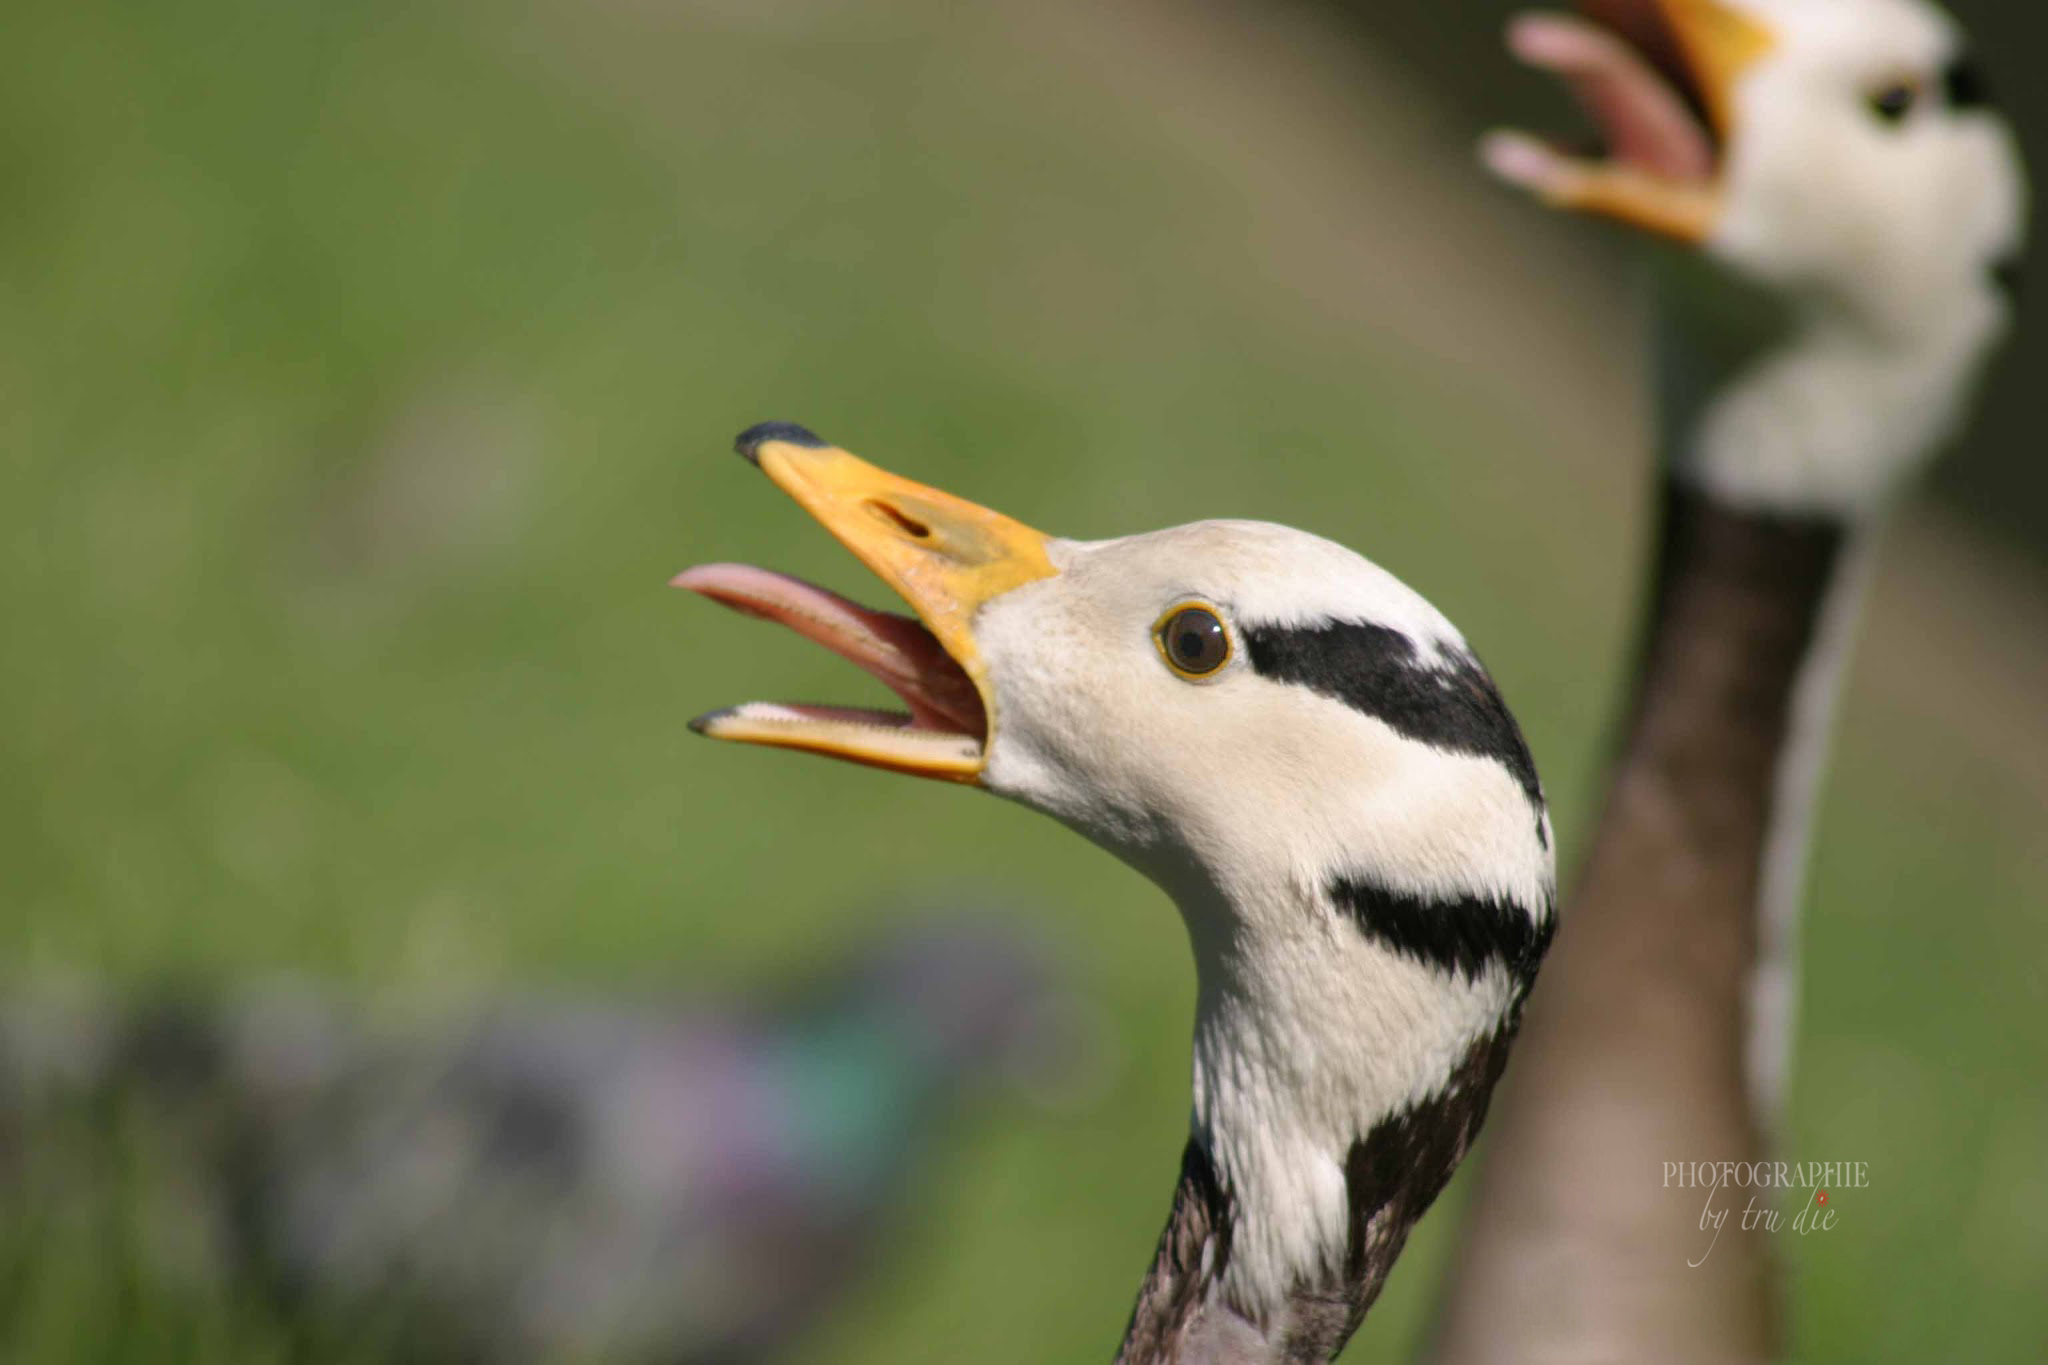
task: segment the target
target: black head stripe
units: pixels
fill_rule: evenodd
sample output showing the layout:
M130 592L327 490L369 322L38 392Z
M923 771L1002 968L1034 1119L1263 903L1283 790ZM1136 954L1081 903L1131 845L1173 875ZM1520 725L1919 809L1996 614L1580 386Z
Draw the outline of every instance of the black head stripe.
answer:
M1988 108L1994 104L1994 94L1981 66L1972 55L1965 53L1952 60L1943 72L1943 82L1948 104L1955 109L1969 109Z
M1471 655L1446 646L1440 663L1419 660L1413 641L1400 631L1364 622L1331 622L1313 627L1250 626L1244 630L1248 656L1255 673L1275 680L1300 685L1378 719L1406 737L1451 751L1492 759L1508 768L1539 812L1543 808L1540 782L1522 734L1487 673Z
M1548 950L1555 927L1555 913L1547 913L1539 920L1517 904L1474 896L1433 898L1392 890L1361 878L1337 877L1326 888L1332 900L1368 938L1417 962L1475 981L1490 964L1502 964L1526 991Z

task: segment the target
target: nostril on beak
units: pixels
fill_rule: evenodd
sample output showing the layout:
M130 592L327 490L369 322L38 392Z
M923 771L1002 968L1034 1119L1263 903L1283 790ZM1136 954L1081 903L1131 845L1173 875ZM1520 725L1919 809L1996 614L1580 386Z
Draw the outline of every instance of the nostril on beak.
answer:
M928 539L932 536L931 528L925 523L913 517L890 503L871 498L866 505L878 516L906 534L916 539Z

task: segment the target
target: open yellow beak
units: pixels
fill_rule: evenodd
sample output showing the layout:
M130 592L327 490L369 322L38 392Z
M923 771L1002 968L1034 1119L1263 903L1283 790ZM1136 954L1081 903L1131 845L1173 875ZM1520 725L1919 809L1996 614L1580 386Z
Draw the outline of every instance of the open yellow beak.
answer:
M1543 197L1552 207L1609 218L1633 228L1689 245L1706 241L1719 214L1720 193L1713 185L1680 183L1651 176L1628 166L1586 166L1567 178L1563 177Z
M1721 214L1724 190L1719 168L1737 134L1739 87L1777 42L1771 31L1728 0L1581 0L1579 16L1545 13L1523 15L1509 29L1510 48L1525 62L1566 80L1606 135L1607 157L1574 156L1518 132L1496 133L1483 144L1486 160L1501 177L1534 193L1552 207L1610 218L1644 231L1696 246L1709 238Z
M1704 107L1717 144L1725 150L1737 132L1735 91L1751 68L1773 48L1776 40L1769 29L1723 0L1653 0L1673 37L1692 88ZM1703 243L1712 231L1721 209L1721 189L1716 180L1692 182L1651 175L1621 164L1591 167L1561 198L1565 207L1609 217L1633 227L1689 244Z
M1774 48L1776 40L1769 28L1722 0L1656 0L1675 37L1721 143L1725 146L1736 131L1734 92L1751 68Z
M1048 536L1000 514L879 468L791 424L764 424L743 433L735 446L907 602L919 620L875 612L800 581L742 566L716 565L688 571L676 583L750 614L775 619L818 641L871 672L908 703L908 714L833 707L754 702L700 718L692 727L712 738L813 752L914 775L978 783L996 720L988 666L973 634L977 613L994 598L1058 572L1047 555Z

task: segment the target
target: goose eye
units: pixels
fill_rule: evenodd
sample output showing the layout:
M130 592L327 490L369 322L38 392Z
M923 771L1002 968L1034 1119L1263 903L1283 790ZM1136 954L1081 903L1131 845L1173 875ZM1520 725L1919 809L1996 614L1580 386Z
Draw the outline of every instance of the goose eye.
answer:
M1206 607L1185 606L1171 612L1155 627L1155 637L1162 654L1170 666L1183 677L1198 678L1213 674L1228 662L1232 649L1229 635L1218 615Z
M1905 120L1917 104L1920 91L1916 83L1905 81L1898 81L1886 85L1871 93L1868 98L1870 108L1879 119L1889 124L1896 124Z

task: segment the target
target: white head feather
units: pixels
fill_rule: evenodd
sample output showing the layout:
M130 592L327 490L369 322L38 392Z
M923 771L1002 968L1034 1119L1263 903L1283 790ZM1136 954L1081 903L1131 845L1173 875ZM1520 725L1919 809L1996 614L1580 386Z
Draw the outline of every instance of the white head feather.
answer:
M1699 289L1671 291L1678 354L1664 385L1678 473L1733 506L1858 520L1883 502L1951 436L1982 362L2008 320L2000 267L2016 266L2023 234L2024 172L2009 127L1979 96L1957 26L1924 0L1604 0L1596 11L1615 28L1565 14L1524 15L1509 33L1521 58L1569 80L1609 135L1610 157L1573 157L1520 133L1493 134L1483 146L1493 171L1557 207L1605 216L1679 240L1717 268L1717 278ZM1736 335L1731 278L1765 300L1770 327Z
M1997 267L2016 258L2023 237L2024 172L2006 121L1985 107L1953 107L1944 76L1965 55L1961 35L1949 17L1919 0L1724 0L1761 23L1776 40L1732 90L1734 118L1721 172L1720 211L1706 246L1714 260L1783 301L1791 332L1705 403L1678 453L1683 471L1732 504L1855 515L1882 501L1952 437L1983 359L2005 328L2009 306L1994 277ZM1910 92L1910 106L1896 119L1880 112L1875 103L1896 90Z
M1511 1018L1526 985L1498 962L1470 977L1403 955L1364 933L1328 900L1332 881L1350 875L1426 900L1482 899L1514 908L1547 930L1555 885L1547 817L1513 771L1495 758L1431 744L1302 683L1260 675L1248 638L1263 629L1310 630L1337 622L1397 631L1420 675L1449 679L1476 666L1458 632L1419 595L1354 553L1308 534L1262 523L1210 522L1104 543L1053 542L1058 574L991 601L975 624L996 687L986 786L1060 818L1144 871L1175 898L1188 925L1201 979L1195 1050L1195 1121L1248 1217L1238 1230L1225 1288L1247 1310L1276 1305L1307 1268L1331 1264L1346 1244L1346 1151L1378 1122L1442 1091L1462 1056ZM1213 608L1233 637L1232 659L1211 677L1191 682L1167 665L1154 641L1155 623L1188 602Z

